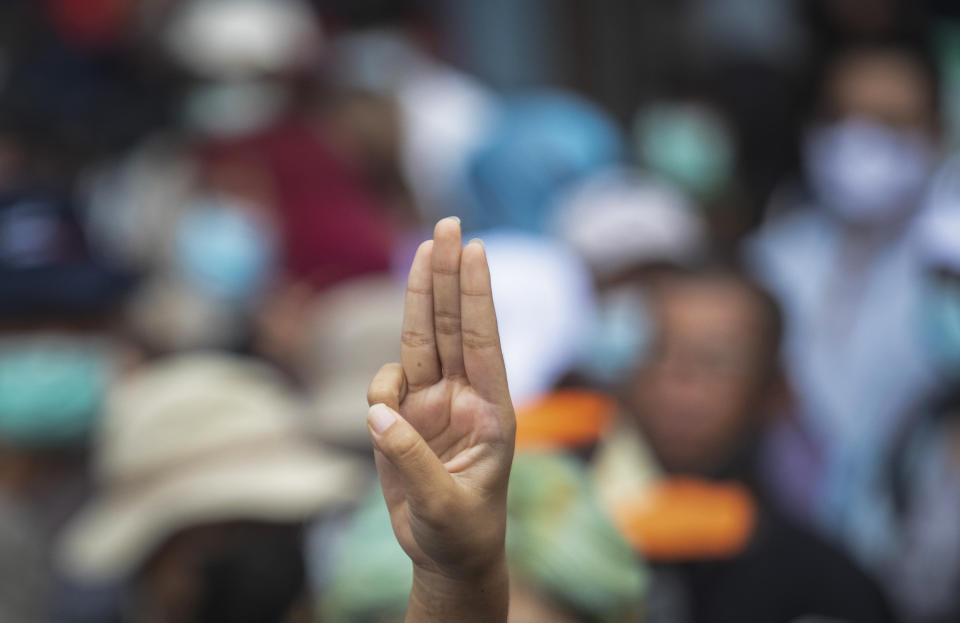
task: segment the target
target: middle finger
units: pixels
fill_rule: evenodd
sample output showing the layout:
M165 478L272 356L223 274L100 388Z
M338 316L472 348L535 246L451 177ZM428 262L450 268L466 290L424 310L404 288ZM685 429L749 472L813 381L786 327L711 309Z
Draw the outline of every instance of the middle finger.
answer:
M460 283L461 234L459 219L455 217L448 217L438 222L434 231L434 243L432 256L434 329L443 376L464 376L463 350L461 338Z

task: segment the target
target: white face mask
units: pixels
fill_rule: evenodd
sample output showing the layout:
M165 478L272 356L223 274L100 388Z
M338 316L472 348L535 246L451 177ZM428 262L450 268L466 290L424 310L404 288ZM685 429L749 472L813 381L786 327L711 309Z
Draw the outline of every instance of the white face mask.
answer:
M929 140L921 132L896 130L874 122L857 119L851 119L827 125L816 126L807 134L804 145L804 158L807 174L813 190L822 206L833 211L846 220L855 223L876 223L895 217L915 207L933 164L934 150Z

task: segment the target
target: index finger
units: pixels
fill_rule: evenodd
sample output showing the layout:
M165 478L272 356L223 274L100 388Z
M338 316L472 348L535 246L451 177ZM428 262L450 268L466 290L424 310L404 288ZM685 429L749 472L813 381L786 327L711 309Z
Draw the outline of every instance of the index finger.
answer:
M465 371L471 386L483 397L493 403L503 405L511 405L492 294L489 270L483 245L480 240L473 240L463 249L460 270L461 298L461 328Z

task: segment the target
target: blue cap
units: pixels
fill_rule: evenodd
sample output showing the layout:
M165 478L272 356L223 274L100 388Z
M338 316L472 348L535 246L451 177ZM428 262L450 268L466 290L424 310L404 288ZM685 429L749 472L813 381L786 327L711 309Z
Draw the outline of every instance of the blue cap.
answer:
M112 310L135 283L132 272L93 255L71 205L67 200L45 192L23 192L0 195L0 317L24 317L74 315L97 315Z

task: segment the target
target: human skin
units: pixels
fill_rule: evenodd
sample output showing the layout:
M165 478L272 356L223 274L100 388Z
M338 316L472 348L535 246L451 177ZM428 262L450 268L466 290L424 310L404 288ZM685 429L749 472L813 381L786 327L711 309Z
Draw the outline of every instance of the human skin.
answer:
M743 444L764 422L764 417L778 397L779 387L765 371L770 365L762 316L748 290L734 280L717 277L679 279L659 287L655 307L659 336L651 351L647 364L639 371L631 390L630 403L640 426L664 467L671 472L712 476L735 456Z
M505 554L506 504L507 485L514 450L515 416L508 389L491 293L489 270L482 241L472 241L462 248L459 220L447 217L436 224L433 240L422 243L416 254L408 278L401 342L401 362L384 365L372 381L368 393L368 424L374 447L377 467L395 535L414 565L413 583L405 622L410 623L494 623L507 621L509 586Z

